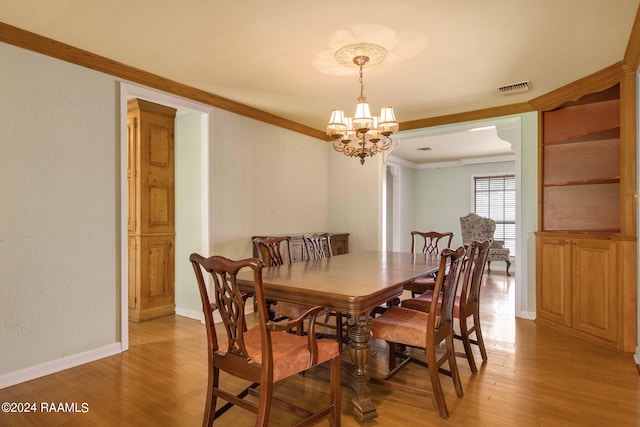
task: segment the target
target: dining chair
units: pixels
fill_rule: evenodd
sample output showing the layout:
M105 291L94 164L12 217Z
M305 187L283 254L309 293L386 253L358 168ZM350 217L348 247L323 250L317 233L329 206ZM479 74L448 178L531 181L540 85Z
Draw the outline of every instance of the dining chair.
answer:
M445 248L441 254L438 273L434 289L435 294L442 294L442 298L433 298L429 312L414 310L403 307L393 306L369 323L373 338L384 340L389 344L389 371L384 377L372 379L374 383L410 393L433 397L440 417L447 419L449 414L439 376L441 372L451 376L457 397L463 397L463 392L457 366L453 340L453 305L465 256L465 248L461 247L456 250ZM431 383L431 389L420 388L405 381L392 379L397 373L411 362L427 368ZM424 351L424 356L419 358L415 354L416 348ZM402 352L395 351L399 344L407 349ZM397 365L397 357L404 359ZM444 350L440 349L440 344L444 342ZM448 362L448 370L442 367ZM448 269L448 274L443 273Z
M288 236L282 236L280 237L267 237L263 238L257 237L253 239L253 241L256 251L257 257L264 262L266 267L285 265L295 262L292 247L292 239Z
M212 426L215 420L235 405L257 414L255 426L268 426L272 403L304 417L299 425L309 425L327 417L331 426L340 426L340 355L338 345L335 341L317 339L314 332L316 315L323 309L318 306L311 308L300 317L281 323L268 320L262 278L263 262L256 258L232 260L220 256L204 257L195 253L189 257L194 269L201 298L207 334L208 366L207 398L202 426ZM330 366L330 403L314 413L273 397L274 384L325 362ZM245 298L238 288L236 276L241 269L253 269L254 295L258 302L258 325L248 329L245 311ZM220 387L221 371L252 383L237 395ZM287 332L309 318L309 333L305 336L299 336ZM214 322L215 310L221 315L225 333L218 334ZM212 301L205 280L207 273L211 275ZM258 403L243 398L257 393ZM224 399L227 403L216 409L218 398Z
M450 247L453 236L453 232L448 232L442 233L434 231L425 232L415 231L411 231L411 238L412 242L411 251L414 254L419 253L431 255L435 257L439 255L443 249ZM414 279L403 286L403 290L411 292L412 297L419 295L428 289L433 289L435 282L435 273ZM371 314L374 317L382 313L392 306L396 306L400 304L400 298L396 298L375 308Z
M304 234L303 237L304 246L309 260L315 260L333 257L333 251L331 241L330 233L323 233L321 234ZM325 313L324 317L324 321L317 321L318 325L335 331L335 336L340 345L342 349L342 344L348 342L348 335L346 318L341 313L330 311ZM332 317L336 320L331 322Z
M253 240L256 250L259 259L266 263L267 267L272 267L290 264L296 261L293 253L291 237L287 236L277 237L255 238ZM270 311L273 310L271 318L277 321L287 318L291 319L299 317L310 308L310 306L282 301L278 301L266 300ZM315 325L335 331L339 330L338 325L342 325L343 321L342 315L324 309L317 317L325 320L317 321ZM323 258L332 255L330 247L330 239L328 234L324 235L310 235L310 245L315 245L321 249L315 250L312 249L313 256ZM339 343L341 350L346 333L340 334L336 333L335 336ZM304 335L304 325L300 324L296 329L298 335ZM330 323L330 317L335 317L335 323ZM329 246L328 250L322 249L324 244ZM307 235L302 238L306 239Z
M266 237L262 238L258 237L254 238L253 241L258 259L264 262L266 267L273 267L291 264L295 262L292 247L292 239L288 236L281 236L279 237ZM283 318L288 318L292 319L298 317L310 308L309 306L297 304L281 301L267 300L267 305L271 319L279 320ZM296 330L299 335L303 335L303 327L302 326Z
M451 248L451 243L454 235L453 232L445 232L429 231L427 232L411 231L411 252L415 254L420 253L429 255L438 256L444 248ZM435 275L428 275L416 279L406 284L403 289L411 292L412 297L419 295L435 286Z
M480 317L480 292L485 268L492 241L490 239L483 242L475 241L470 244L467 258L465 262L465 268L460 295L455 296L453 311L454 318L459 319L460 335L454 333L454 338L461 340L464 347L464 353L457 353L458 356L466 357L472 373L477 373L477 368L473 354L471 344L477 345L480 350L482 360L487 361L488 359L481 328ZM434 290L429 290L418 297L411 299L404 300L401 305L403 307L426 312L430 310L434 294ZM473 318L473 325L469 325L469 318ZM475 332L475 339L470 338Z
M311 260L327 258L333 256L333 252L331 244L331 237L327 232L322 234L304 234L303 239L308 258Z

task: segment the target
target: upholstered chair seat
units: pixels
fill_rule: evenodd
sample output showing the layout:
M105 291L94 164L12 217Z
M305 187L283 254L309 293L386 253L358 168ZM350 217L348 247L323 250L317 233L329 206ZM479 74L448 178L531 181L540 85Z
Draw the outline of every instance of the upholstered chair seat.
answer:
M273 383L308 369L315 365L311 363L311 354L308 349L308 338L289 333L285 331L279 331L270 333L273 351ZM261 334L259 326L250 329L244 333L244 343L252 362L259 364L263 364ZM340 355L339 350L335 342L323 340L317 340L318 355L318 363L322 363ZM228 342L223 342L219 348L219 353L226 353L228 349Z

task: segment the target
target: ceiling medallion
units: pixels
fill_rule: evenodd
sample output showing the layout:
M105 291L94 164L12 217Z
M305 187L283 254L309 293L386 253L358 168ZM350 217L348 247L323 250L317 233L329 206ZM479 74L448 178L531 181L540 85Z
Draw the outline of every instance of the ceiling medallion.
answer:
M333 148L349 157L359 157L362 165L367 157L371 157L378 153L389 149L394 144L389 135L398 131L399 127L392 107L383 107L379 116L372 116L364 93L363 68L378 65L384 60L387 54L386 49L379 45L365 43L346 46L338 50L335 55L337 62L345 66L354 66L359 68L360 95L357 99L356 111L353 117L345 117L343 110L333 109L327 128L327 134L334 138Z
M383 62L387 55L387 51L384 47L373 44L363 43L361 44L354 44L346 46L336 51L335 56L337 62L342 65L348 67L358 67L358 65L354 63L353 59L359 56L363 56L369 59L367 66L372 67L378 65Z

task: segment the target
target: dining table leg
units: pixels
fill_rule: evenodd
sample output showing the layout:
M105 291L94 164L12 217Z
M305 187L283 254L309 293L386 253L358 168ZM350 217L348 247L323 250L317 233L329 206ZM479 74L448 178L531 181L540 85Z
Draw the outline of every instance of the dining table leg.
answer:
M369 386L369 376L366 370L366 366L371 356L371 345L369 341L372 336L372 332L367 326L369 315L367 313L354 316L355 321L348 333L350 339L349 354L352 364L346 367L350 385L353 393L352 401L354 408L356 418L362 421L370 420L378 416L375 405L371 400Z

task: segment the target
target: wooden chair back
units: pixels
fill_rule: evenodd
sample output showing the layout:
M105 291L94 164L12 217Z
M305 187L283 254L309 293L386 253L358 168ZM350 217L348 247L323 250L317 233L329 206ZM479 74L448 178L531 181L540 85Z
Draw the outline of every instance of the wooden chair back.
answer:
M411 253L419 253L433 255L438 255L446 248L450 248L453 237L453 232L446 232L442 233L434 231L423 232L417 231L411 231L412 240Z
M308 257L311 260L327 258L333 256L333 253L331 245L331 239L328 233L322 234L307 234L303 235L303 238Z
M429 323L427 326L427 336L433 334L440 336L440 331L443 326L448 326L447 330L452 327L453 319L453 309L459 283L461 282L463 269L465 264L465 259L466 251L465 247L460 247L455 250L448 248L444 249L441 253L440 265L436 278L433 295L441 295L441 298L432 298L429 313L434 313L438 315L429 317ZM441 342L443 338L433 343Z
M417 231L411 231L411 242L412 240L411 252L415 254L418 253L427 254L435 256L440 255L443 249L450 248L453 236L453 232L446 232L442 233L434 231L423 232ZM430 275L418 278L404 285L404 289L411 292L413 298L429 290L433 289L435 282L435 273Z
M265 326L267 322L266 310L261 308L266 306L262 283L262 274L263 262L255 258L238 261L234 261L220 256L205 258L197 254L191 254L190 259L194 269L200 293L208 339L208 349L210 360L214 360L214 355L219 349L219 343L225 341L218 338L214 321L213 312L217 309L222 319L226 335L226 341L229 345L225 352L228 356L220 354L220 358L229 358L231 365L238 365L234 370L242 377L250 381L259 382L260 368L255 366L243 366L250 359L244 341L244 334L247 330L247 324L245 318L245 295L239 290L236 280L237 273L244 268L249 268L254 271L255 297L257 301L258 313L263 336L264 356L263 364L269 365L271 352L270 341ZM212 278L211 287L213 298L210 298L203 271L209 273Z
M277 237L255 238L253 240L257 255L260 260L264 262L266 266L271 267L294 263L292 247L291 237L287 236Z
M472 309L472 305L477 304L481 287L483 277L492 241L493 240L489 239L483 242L479 241L474 241L470 243L469 254L466 262L465 275L460 296L460 306L470 308L464 312L470 313Z

